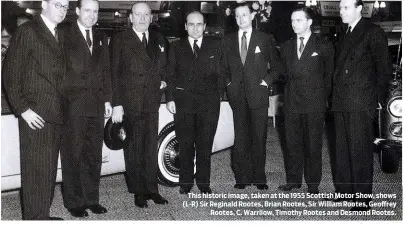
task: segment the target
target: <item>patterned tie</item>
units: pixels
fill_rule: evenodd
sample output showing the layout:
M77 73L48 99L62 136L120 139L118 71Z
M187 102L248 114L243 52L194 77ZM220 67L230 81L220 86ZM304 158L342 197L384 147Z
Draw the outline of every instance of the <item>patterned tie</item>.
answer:
M92 44L92 42L90 36L90 30L86 29L88 30L84 30L86 31L86 42L89 48L91 48Z
M304 48L304 41L303 43L304 37L301 37L299 38L300 40L299 52L301 55Z
M143 37L142 38L142 42L145 48L147 48L147 41L145 33L142 33Z
M196 60L198 58L198 54L199 48L197 44L198 40L194 40L193 49L194 53L193 51L193 54Z
M54 28L55 34L55 38L58 43L59 43L58 32L57 28L56 27Z
M245 63L245 62L247 54L247 40L246 35L247 31L243 32L243 35L241 39L241 52L240 54L243 66Z

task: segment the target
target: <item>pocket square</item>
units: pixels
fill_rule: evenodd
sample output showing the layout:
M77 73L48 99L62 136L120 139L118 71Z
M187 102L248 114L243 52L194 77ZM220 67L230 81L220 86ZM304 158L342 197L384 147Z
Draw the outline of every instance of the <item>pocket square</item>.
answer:
M255 53L260 53L261 51L259 47L260 46L256 46L255 51Z
M184 88L178 87L175 88L178 90L184 90Z
M312 57L313 56L317 56L319 54L315 52L313 52L311 56Z
M210 59L214 58L216 56L210 56Z
M159 45L160 50L163 54L164 50L164 46Z

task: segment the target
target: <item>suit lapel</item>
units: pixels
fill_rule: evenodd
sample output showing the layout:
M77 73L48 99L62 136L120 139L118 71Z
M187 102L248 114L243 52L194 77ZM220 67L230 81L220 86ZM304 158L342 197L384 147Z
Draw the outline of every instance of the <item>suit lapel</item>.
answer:
M98 60L101 52L101 45L105 43L102 43L102 38L100 33L93 28L93 47L92 58Z
M259 46L258 43L257 35L255 30L252 30L252 31L248 48L248 50L244 66L246 67L247 64L252 63L250 62L254 59L255 49L256 51L256 46Z
M139 56L145 60L145 61L150 62L151 62L151 59L148 54L147 51L139 38L133 29L132 29L130 33L131 33L130 40L127 40L131 43L132 42L133 47L134 45L135 54ZM150 34L150 36L149 39L151 36Z
M83 49L86 53L87 54L91 55L90 49L89 49L86 41L83 35L80 30L79 26L78 26L77 22L74 22L73 28L75 28L72 31L72 36L73 34L72 40L74 40L78 41L79 45L79 49ZM93 46L94 44L94 34L93 36Z
M59 53L61 53L61 48L56 40L55 36L53 35L49 29L45 24L40 16L36 16L34 20L35 20L37 24L40 29L37 29L36 31L39 37L40 35L44 41L44 43L46 43L49 45Z
M308 59L307 58L311 57L311 55L312 51L315 46L315 38L313 34L311 34L309 39L306 44L300 58L300 62L302 60ZM297 43L295 40L295 45L297 45Z
M236 62L238 67L243 68L243 66L240 55L239 43L238 32L236 32L232 38L234 40L230 43L234 44L231 47L231 53L235 59L231 61L233 61ZM247 57L248 59L248 56ZM246 61L245 62L246 64Z

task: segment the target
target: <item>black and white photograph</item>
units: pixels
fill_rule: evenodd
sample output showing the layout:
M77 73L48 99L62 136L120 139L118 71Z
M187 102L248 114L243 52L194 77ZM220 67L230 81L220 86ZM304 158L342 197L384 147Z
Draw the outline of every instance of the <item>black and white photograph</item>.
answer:
M45 0L29 1L1 0L1 214L0 221L44 220L93 221L284 221L302 222L319 221L403 221L402 140L402 5L401 0L381 1L354 0L248 1L115 1L93 0Z

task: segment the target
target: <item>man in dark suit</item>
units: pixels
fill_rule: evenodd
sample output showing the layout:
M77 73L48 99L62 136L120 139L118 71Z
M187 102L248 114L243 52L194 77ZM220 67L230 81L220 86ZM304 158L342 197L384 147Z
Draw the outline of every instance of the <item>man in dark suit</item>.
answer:
M5 60L3 74L4 87L11 107L19 120L20 138L20 153L22 200L22 212L24 220L35 220L62 219L55 217L49 217L49 211L53 197L61 135L61 124L63 123L61 85L65 75L65 61L62 49L58 43L58 34L56 27L65 18L69 2L68 0L51 0L42 2L42 13L31 21L27 22L19 27L13 37Z
M268 35L256 30L252 30L252 21L254 18L251 9L247 3L243 3L235 9L236 20L240 30L236 33L225 36L224 41L224 51L228 76L226 83L228 96L233 112L235 132L235 144L232 153L232 168L234 172L236 183L234 187L238 189L243 189L248 185L255 184L259 190L268 189L265 172L268 110L269 103L268 86L272 84L273 79L279 75L281 65L275 48L275 44L272 38Z
M170 46L168 75L167 108L174 116L176 135L179 141L180 155L180 175L179 179L180 187L180 194L188 194L194 185L193 174L194 176L194 155L196 155L196 184L202 193L211 193L210 182L210 161L213 142L218 122L220 106L220 97L223 90L222 74L223 72L223 63L221 63L221 46L220 42L203 36L205 28L204 16L201 12L195 11L188 14L185 26L188 33L188 37L174 43Z
M109 53L107 37L104 33L94 29L93 25L97 22L98 16L99 4L97 0L79 0L76 7L77 21L66 26L61 29L61 38L67 63L67 76L64 83L64 91L67 101L66 122L64 132L66 138L64 146L61 151L61 157L63 180L63 191L64 205L74 217L84 217L88 216L86 208L90 209L93 213L100 214L107 212L106 208L99 204L99 188L102 159L104 116L108 117L112 114L111 99L111 80L109 62Z
M126 168L126 175L128 188L129 192L135 194L135 205L142 208L147 207L147 200L151 199L157 204L166 204L169 202L161 196L158 191L157 176L157 157L158 113L162 93L162 89L166 87L166 83L164 80L165 73L167 42L161 33L148 29L152 19L151 9L147 3L140 2L133 5L130 18L133 25L132 29L120 33L115 36L112 41L112 64L113 110L112 122L116 123L122 121L124 113L129 120L125 122L132 122L133 133L128 146L124 147L124 153Z
M357 194L355 193L372 194L373 170L373 129L374 111L380 102L384 100L388 82L392 69L390 63L388 47L386 35L382 29L361 17L363 2L359 0L341 0L340 5L340 13L343 23L348 24L347 32L339 43L337 49L336 65L333 77L333 88L332 109L334 115L336 134L336 144L335 161L336 165L335 178L335 184L336 192L340 193ZM371 198L356 198L355 201L361 203L350 210L369 210L368 202Z
M319 193L318 188L322 175L322 144L324 117L328 95L331 93L332 77L334 66L334 48L332 44L311 32L312 19L313 13L311 9L307 7L303 7L294 10L291 16L292 28L296 34L292 39L285 42L281 45L280 57L286 69L286 82L284 98L285 127L287 147L284 152L284 161L287 183L278 188L284 191L289 191L295 188L301 188L303 170L309 193Z

